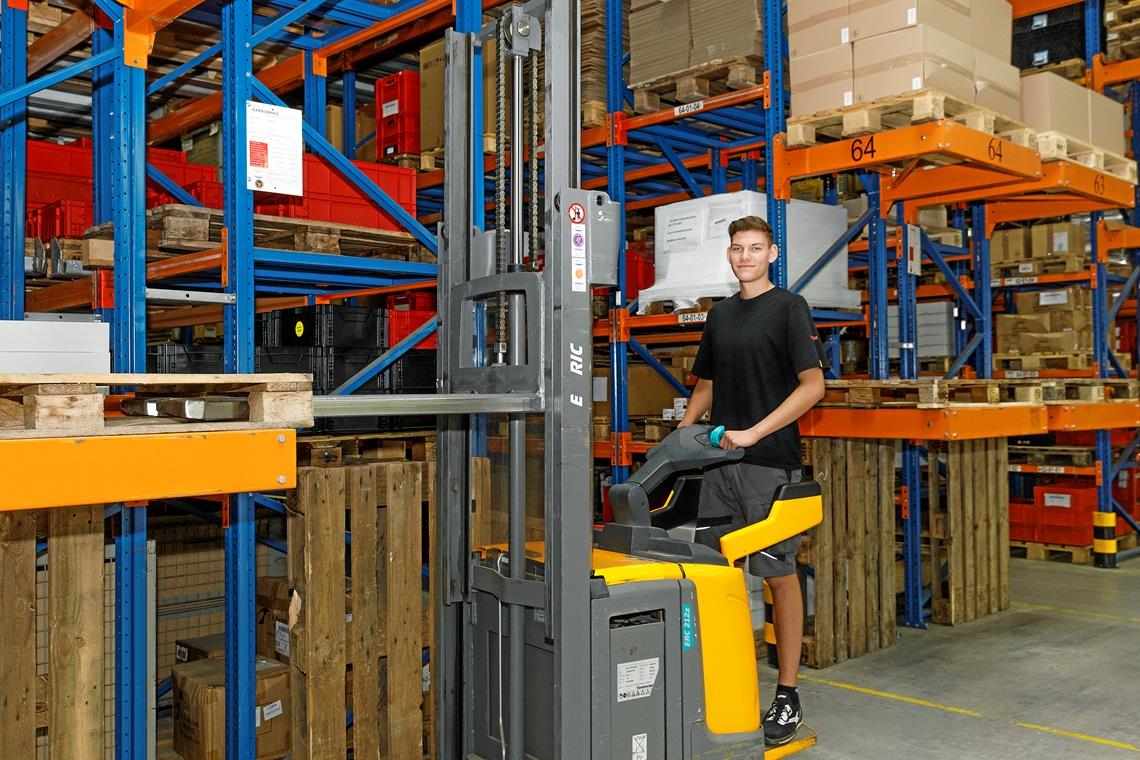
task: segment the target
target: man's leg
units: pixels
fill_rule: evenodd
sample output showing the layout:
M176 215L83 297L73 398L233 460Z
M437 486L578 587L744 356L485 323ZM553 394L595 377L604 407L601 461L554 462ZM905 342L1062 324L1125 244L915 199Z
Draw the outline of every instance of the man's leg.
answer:
M793 573L788 575L766 578L773 600L774 625L776 634L778 658L778 684L796 688L802 644L804 617L803 601L798 574Z

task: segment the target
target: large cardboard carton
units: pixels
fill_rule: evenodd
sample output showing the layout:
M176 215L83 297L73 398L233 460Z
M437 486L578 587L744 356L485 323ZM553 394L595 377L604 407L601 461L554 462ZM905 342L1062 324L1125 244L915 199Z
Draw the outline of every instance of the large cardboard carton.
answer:
M444 135L444 83L445 49L443 39L421 48L420 55L420 131L421 151L427 152L443 147ZM483 100L485 114L489 115L485 124L491 124L495 106L495 68L497 59L496 44L494 40L483 42ZM362 137L366 132L357 136Z
M226 760L225 659L214 658L194 661L174 666L173 674L174 749L186 760ZM277 760L286 756L290 750L289 668L281 663L259 658L255 665L256 760Z
M1020 354L1049 354L1082 353L1092 351L1092 331L1071 331L1040 333L1023 333L1018 336L1018 346Z
M257 611L256 622L256 648L257 654L268 659L276 659L285 663L289 662L290 643L289 630L289 609L291 598L290 585L286 577L271 576L258 578L256 592Z
M789 42L789 54L792 59L809 55L851 42L850 27L849 0L816 0L806 1L788 2L787 17L787 27Z
M1049 315L1042 315L1000 314L995 316L995 332L999 335L1016 335L1029 332L1043 333L1052 331Z
M1036 257L1057 254L1084 254L1086 247L1086 225L1070 223L1049 223L1033 225L1030 229L1032 255Z
M1031 292L1019 292L1014 295L1017 314L1050 314L1051 320L1053 312L1066 312L1079 311L1091 309L1091 291L1088 287L1076 286L1071 286L1064 288ZM1051 329L1056 330L1065 328L1059 328L1051 322Z
M796 117L850 105L854 102L853 79L853 45L842 44L807 55L792 58L789 63L791 99L791 116Z
M1011 60L1012 46L1012 7L1009 0L970 0L971 42L975 49L1008 64Z
M898 95L927 88L934 88L971 103L975 97L973 49L967 44L926 25L920 25L872 37L857 38L854 44L854 85L856 102L865 102L884 97Z
M689 0L670 0L666 2L633 2L629 19L630 29L630 85L634 86L687 69L691 64L690 56L692 37L690 18Z
M919 25L926 25L958 40L969 46L972 39L969 0L850 0L850 21L852 38L856 41Z
M630 416L639 417L660 416L662 408L672 407L677 393L675 388L664 380L652 367L644 364L630 364L628 368L628 412ZM595 410L601 418L608 417L608 405L595 403ZM598 366L594 371L594 379L608 377L608 368ZM674 367L668 367L669 371L679 380L683 380L684 370Z
M1065 310L1054 310L1048 313L1049 331L1053 332L1070 331L1086 331L1092 328L1092 312L1091 308L1076 308Z
M984 52L980 49L976 49L974 55L975 103L1015 120L1020 116L1020 71L1005 60L999 59Z
M731 58L761 58L764 53L763 20L763 4L758 0L688 0L690 19L691 40L690 65L694 67Z
M357 149L355 159L365 161L376 161L375 116L375 104L359 104L355 115L355 126L356 138L358 142L370 134L374 135ZM326 105L326 135L330 143L339 151L344 152L343 129L343 107L339 105Z
M1041 132L1057 131L1082 141L1089 142L1088 89L1050 72L1021 77L1021 121Z
M1017 261L1027 258L1029 241L1028 230L1024 228L1015 228L995 231L992 236L990 242L990 249L991 263L1010 261Z
M1095 146L1123 156L1126 150L1124 133L1125 129L1124 108L1122 104L1100 93L1088 89L1089 107L1089 139Z

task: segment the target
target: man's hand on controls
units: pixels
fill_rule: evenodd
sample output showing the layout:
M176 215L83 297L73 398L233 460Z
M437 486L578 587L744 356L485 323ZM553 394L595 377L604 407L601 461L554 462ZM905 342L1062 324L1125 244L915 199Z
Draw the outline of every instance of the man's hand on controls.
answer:
M753 427L745 430L726 430L723 434L720 441L720 447L726 450L733 450L739 448L748 448L756 444L763 437Z

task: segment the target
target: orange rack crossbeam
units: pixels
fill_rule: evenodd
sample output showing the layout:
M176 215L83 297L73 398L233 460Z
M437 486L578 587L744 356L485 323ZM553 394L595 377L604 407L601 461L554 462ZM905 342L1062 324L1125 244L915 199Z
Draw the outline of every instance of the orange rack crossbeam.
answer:
M856 409L843 407L817 407L808 411L799 421L801 435L811 437L874 438L930 440L962 440L1046 433L1048 428L1045 406L1008 404L997 406L956 406L937 408Z
M1132 401L1120 402L1091 402L1052 404L1047 406L1048 414L1048 430L1055 431L1100 430L1135 427L1140 426L1140 402Z
M947 204L994 200L1013 196L1041 198L1041 194L1050 194L1055 201L1069 200L1087 204L1082 210L1088 210L1087 201L1101 204L1098 210L1104 210L1133 207L1135 186L1119 178L1076 163L1061 160L1042 163L1040 179L1015 182L988 189L971 190L947 194L938 202ZM1059 211L1062 215L1076 212L1070 211Z
M1071 5L1076 4L1075 0L1009 0L1012 7L1012 14L1015 19L1046 12Z

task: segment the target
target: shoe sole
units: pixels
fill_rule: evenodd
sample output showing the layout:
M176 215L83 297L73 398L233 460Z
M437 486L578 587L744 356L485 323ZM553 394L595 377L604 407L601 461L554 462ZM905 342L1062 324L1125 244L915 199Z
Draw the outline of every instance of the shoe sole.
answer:
M766 733L765 737L765 746L774 747L782 746L794 740L797 734L799 729L803 724L802 720L797 725L795 730L781 740L771 740Z

